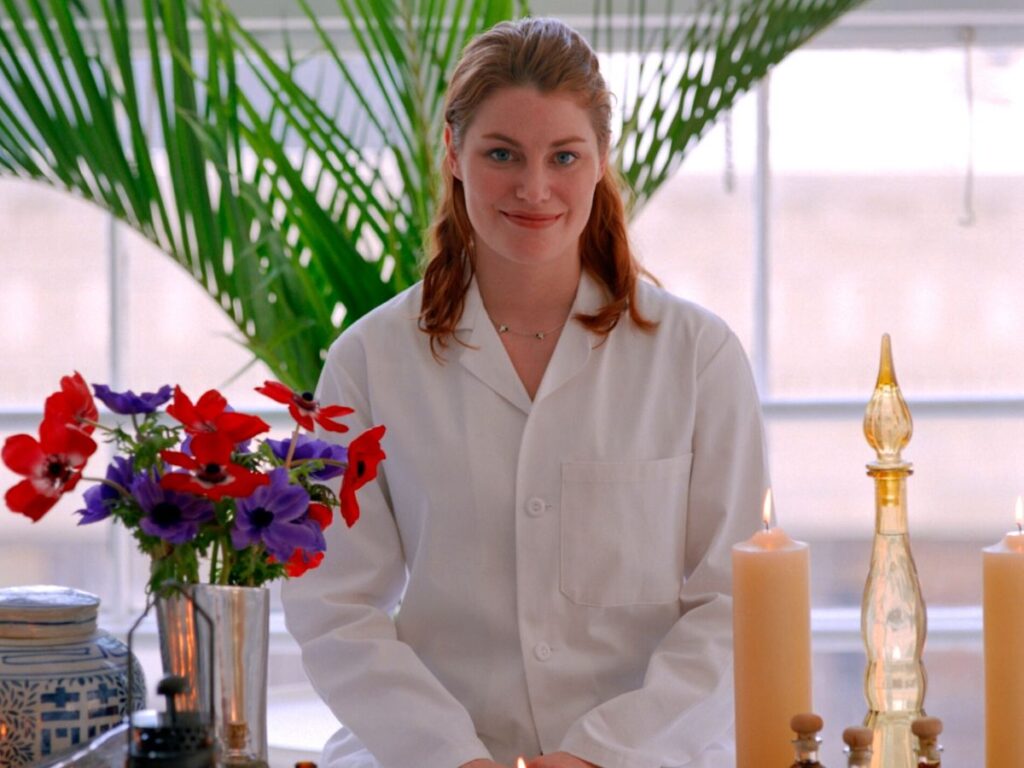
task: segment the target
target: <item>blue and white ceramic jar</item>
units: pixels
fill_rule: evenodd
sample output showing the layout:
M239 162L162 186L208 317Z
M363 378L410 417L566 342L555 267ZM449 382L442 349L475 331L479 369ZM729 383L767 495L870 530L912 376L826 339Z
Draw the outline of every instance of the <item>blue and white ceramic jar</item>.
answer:
M0 589L0 766L15 768L34 765L64 752L73 751L121 722L127 713L129 652L125 644L95 626L100 599L89 593L59 586L35 586ZM133 707L141 709L145 703L145 687L141 668L133 657Z

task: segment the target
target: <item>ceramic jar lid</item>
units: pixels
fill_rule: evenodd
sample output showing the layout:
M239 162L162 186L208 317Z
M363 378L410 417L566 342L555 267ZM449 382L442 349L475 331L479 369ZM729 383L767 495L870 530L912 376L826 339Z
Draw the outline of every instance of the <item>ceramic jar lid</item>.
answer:
M94 594L66 587L47 585L0 588L0 638L11 639L51 639L68 638L91 634L96 628L96 622L100 599Z

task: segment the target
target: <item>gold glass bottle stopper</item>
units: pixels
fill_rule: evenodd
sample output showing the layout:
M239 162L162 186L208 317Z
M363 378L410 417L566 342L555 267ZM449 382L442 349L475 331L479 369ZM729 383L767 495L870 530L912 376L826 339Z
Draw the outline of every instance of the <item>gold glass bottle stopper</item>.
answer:
M941 754L942 748L937 741L943 729L942 721L938 718L932 717L922 717L914 720L912 726L912 732L918 739L918 765L933 768L941 767Z
M873 737L874 733L872 729L863 727L848 727L843 732L842 736L848 755L848 768L867 768L871 764Z
M886 334L882 339L880 363L876 385L864 416L864 433L877 458L867 465L868 474L875 480L876 515L870 567L865 586L862 605L862 633L867 659L864 688L869 710L864 725L874 730L871 768L911 768L916 765L911 721L922 715L925 690L925 672L922 658L926 632L926 613L916 569L911 552L907 513L907 479L913 469L900 453L912 436L912 419L896 379L890 338Z
M792 716L790 725L796 736L793 742L796 753L796 761L791 768L805 768L820 767L818 760L818 752L821 741L817 734L823 729L823 720L819 715L811 713L803 713Z
M913 431L912 420L909 409L903 397L896 378L889 334L884 334L882 340L880 364L875 389L865 412L863 427L867 441L877 453L877 461L871 464L868 468L889 469L910 469L910 465L903 462L900 451L909 443Z

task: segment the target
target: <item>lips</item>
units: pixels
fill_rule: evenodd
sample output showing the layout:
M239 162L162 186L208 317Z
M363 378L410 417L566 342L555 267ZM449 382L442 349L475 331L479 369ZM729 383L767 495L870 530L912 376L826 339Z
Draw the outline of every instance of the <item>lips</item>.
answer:
M563 214L545 214L520 211L502 211L502 215L509 221L518 226L531 229L540 229L548 227L556 223L561 219Z

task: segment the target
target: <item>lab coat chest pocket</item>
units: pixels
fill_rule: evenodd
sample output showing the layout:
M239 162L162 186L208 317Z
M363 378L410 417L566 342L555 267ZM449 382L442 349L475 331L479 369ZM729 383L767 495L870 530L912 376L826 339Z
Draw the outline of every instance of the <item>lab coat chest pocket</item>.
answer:
M682 581L686 510L692 454L640 462L566 462L562 464L562 487L560 533L560 588L564 595L577 604L603 607L670 602L678 599Z

